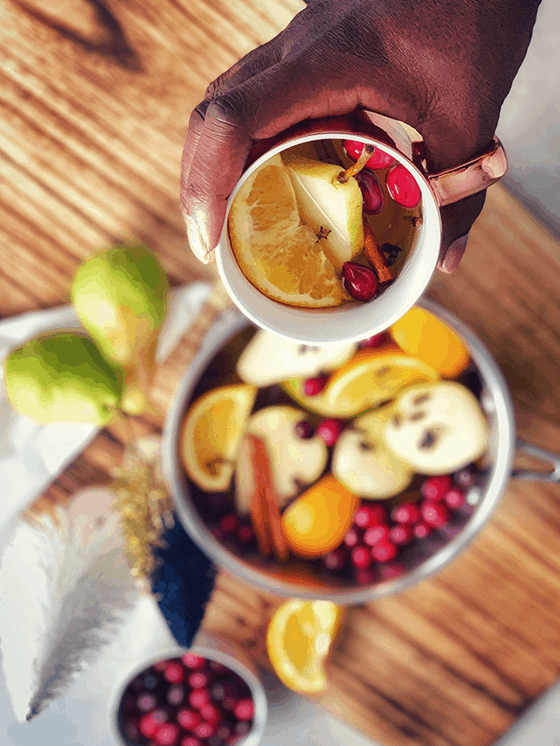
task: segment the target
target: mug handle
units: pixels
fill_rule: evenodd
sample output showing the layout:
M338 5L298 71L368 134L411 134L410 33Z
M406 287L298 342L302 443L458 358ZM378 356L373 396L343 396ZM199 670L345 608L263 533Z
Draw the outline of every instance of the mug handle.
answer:
M559 455L521 439L517 439L516 444L516 448L523 452L549 462L552 467L552 471L542 471L531 469L514 469L511 474L512 478L529 481L535 481L549 483L560 483L560 455Z
M487 151L471 161L456 167L434 174L426 174L440 207L453 203L484 190L503 177L507 169L507 160L505 151L499 139L494 135L492 144Z

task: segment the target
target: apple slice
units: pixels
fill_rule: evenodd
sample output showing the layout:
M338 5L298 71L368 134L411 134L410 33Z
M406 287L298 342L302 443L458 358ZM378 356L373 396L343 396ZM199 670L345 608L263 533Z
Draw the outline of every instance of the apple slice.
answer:
M247 431L264 441L270 462L274 487L280 509L300 492L301 485L308 485L317 480L325 469L328 457L328 449L322 438L316 435L308 439L300 438L296 433L296 424L307 417L304 411L288 406L270 406L262 409L252 415L247 424ZM239 482L244 483L242 478Z
M346 429L340 436L335 446L332 463L332 473L350 491L365 498L374 499L384 499L399 494L411 483L414 473L410 465L388 449L383 437L383 433L392 413L392 407L370 412L355 420L352 427Z
M282 156L292 182L302 221L318 234L322 228L330 231L322 243L323 251L336 269L340 271L344 262L352 260L364 249L364 237L362 216L363 202L362 192L355 178L350 178L344 183L339 183L338 178L345 171L339 166L299 156L288 150Z
M259 387L263 387L286 381L292 378L309 378L336 369L351 358L357 347L356 343L332 347L320 347L303 345L280 337L264 330L259 330L245 348L239 357L236 369L237 373L244 382Z

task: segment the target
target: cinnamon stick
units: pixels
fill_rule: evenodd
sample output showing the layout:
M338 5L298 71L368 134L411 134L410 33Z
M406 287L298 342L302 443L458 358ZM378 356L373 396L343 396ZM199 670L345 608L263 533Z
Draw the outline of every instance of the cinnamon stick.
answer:
M265 525L275 557L280 561L286 561L289 556L289 551L282 527L277 498L274 491L269 461L264 440L250 435L253 447L253 455L258 496L255 501L262 511Z
M375 272L381 285L395 281L392 273L386 262L385 256L377 239L369 223L364 218L364 252L372 268Z

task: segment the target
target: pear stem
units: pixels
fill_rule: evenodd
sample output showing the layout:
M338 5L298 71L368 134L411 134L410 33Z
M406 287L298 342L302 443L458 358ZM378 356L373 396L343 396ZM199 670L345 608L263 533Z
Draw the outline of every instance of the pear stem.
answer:
M347 183L350 178L360 172L366 165L374 150L374 146L366 143L358 160L354 164L344 171L340 172L336 180L341 184Z

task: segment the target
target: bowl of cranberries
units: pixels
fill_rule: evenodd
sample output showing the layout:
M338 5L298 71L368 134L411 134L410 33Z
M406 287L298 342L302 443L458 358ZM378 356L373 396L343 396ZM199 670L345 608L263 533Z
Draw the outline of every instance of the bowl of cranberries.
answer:
M266 722L267 712L266 695L252 664L246 658L245 653L227 640L199 632L195 646L188 650L179 648L137 667L119 688L111 714L111 726L118 740L126 746L256 746L261 742Z
M293 343L258 330L238 313L227 313L213 326L200 353L181 383L164 429L163 466L179 518L190 536L216 563L255 587L290 597L331 600L343 604L360 603L397 592L420 582L450 564L481 531L495 511L511 475L516 445L514 412L507 384L491 354L470 328L437 304L425 299L384 333L351 346L313 347Z

